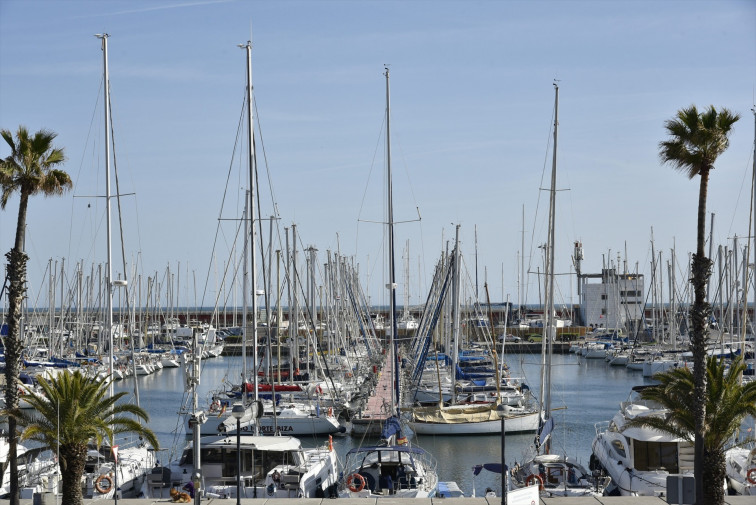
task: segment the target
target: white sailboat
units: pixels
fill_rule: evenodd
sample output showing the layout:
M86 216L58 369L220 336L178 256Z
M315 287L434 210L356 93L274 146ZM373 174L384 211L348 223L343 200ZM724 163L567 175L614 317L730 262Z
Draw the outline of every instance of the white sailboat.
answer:
M135 444L110 447L104 447L99 451L91 449L85 468L82 485L84 498L111 498L115 496L135 496L139 492L146 477L156 463L155 450L143 442L138 440ZM107 48L108 34L101 34L96 36L102 40L105 123L105 164L107 247L107 325L106 330L109 336L109 376L113 378L115 360L113 334L113 289L117 286L126 286L126 280L113 280L112 271L111 214L110 173L111 169L110 158L110 133L111 129L110 110L110 88L108 68L108 53ZM113 385L111 380L110 385L111 394Z
M558 126L558 86L555 82L554 137L547 240L545 266L546 290L545 323L543 327L541 381L541 422L539 428L539 435L536 440L536 455L521 465L515 465L511 472L514 483L522 488L538 482L542 496L600 496L610 480L593 474L573 459L563 454L550 454L551 436L554 426L554 421L551 415L551 363L553 344L556 340L556 320L554 296L555 260L554 254L556 181Z
M331 443L325 448L303 449L299 440L291 436L282 436L282 427L287 435L295 432L293 424L279 424L277 429L271 429L269 437L260 434L264 409L258 395L258 375L256 369L253 374L254 402L247 403L247 385L243 383L241 402L230 408L221 407L213 402L207 412L199 409L197 388L200 380L199 361L200 332L193 331L193 357L187 381L192 390L192 402L189 426L192 436L180 459L165 467L155 467L143 492L148 498L167 497L167 488L184 487L192 489L198 504L200 498L311 498L335 496L338 476L337 459ZM249 165L251 187L254 179L254 149L252 119L251 43L239 46L246 50L247 74L247 120L250 150ZM243 342L247 343L247 262L244 261ZM254 222L254 198L250 190L243 219L245 223ZM255 286L254 245L249 230L245 229L245 257L247 257L247 244L253 244L252 286ZM253 296L252 341L257 343L257 300ZM296 412L291 418L303 419L303 424L313 427L309 412ZM246 360L246 346L242 346L243 367L242 377L247 381ZM254 345L254 362L257 363L257 345ZM238 420L232 413L239 415Z
M500 393L495 392L496 401L482 404L466 404L446 406L436 405L410 408L410 425L415 433L433 435L453 435L494 434L501 433L501 415L506 418L506 429L508 433L534 432L539 426L539 412L528 406L502 404ZM458 347L460 324L460 309L459 304L460 278L459 225L456 230L456 237L453 262L454 271L452 292L453 320L452 364L450 372L453 383L457 373ZM496 383L500 384L498 370L495 376Z
M388 215L387 229L388 239L390 306L390 338L386 362L388 366L383 377L388 377L387 386L391 393L387 412L377 411L372 421L383 428L381 434L384 444L375 446L354 448L348 453L344 468L344 478L340 483L339 496L343 498L429 498L436 493L438 486L438 476L436 472L436 463L432 456L419 447L412 447L407 438L403 436L399 410L400 398L399 371L397 365L397 323L395 270L394 259L394 232L390 137L390 103L389 70L385 68L386 86L387 207Z

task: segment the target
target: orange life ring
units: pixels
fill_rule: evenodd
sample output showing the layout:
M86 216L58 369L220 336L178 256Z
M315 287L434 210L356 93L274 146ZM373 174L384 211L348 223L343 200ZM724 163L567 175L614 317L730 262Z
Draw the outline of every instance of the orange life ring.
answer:
M747 473L747 478L748 482L754 485L756 485L756 467L749 469Z
M357 493L361 491L365 488L366 483L365 479L361 474L357 473L353 473L347 477L346 484L350 491Z
M538 481L539 487L539 491L543 490L544 488L543 478L539 475L535 474L531 474L527 477L526 481L526 485L529 486L535 481Z
M112 489L113 485L113 481L109 475L105 474L101 474L94 482L94 487L96 491L102 494L106 494ZM107 485L103 486L103 481L107 481Z

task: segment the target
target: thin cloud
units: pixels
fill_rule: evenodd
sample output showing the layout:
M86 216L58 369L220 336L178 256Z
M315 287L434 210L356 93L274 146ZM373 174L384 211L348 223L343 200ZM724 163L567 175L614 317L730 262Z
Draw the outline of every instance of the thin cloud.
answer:
M153 6L135 9L117 11L109 13L88 15L89 16L80 16L79 18L110 16L115 16L119 15L140 13L156 11L199 6L234 2L237 0L207 0L205 1L201 1L164 5Z

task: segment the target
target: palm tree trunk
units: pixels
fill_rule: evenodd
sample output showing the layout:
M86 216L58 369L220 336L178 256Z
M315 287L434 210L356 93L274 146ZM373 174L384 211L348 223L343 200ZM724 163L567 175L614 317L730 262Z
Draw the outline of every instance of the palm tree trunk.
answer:
M694 446L694 474L696 490L696 505L702 505L710 502L704 501L704 471L705 467L704 456L704 445L706 410L706 331L707 323L711 314L711 308L706 299L706 285L711 274L712 262L704 254L706 205L709 170L700 170L700 181L697 232L697 247L692 259L692 276L691 281L694 292L694 300L690 315L692 327L691 338L691 348L693 356L694 402L695 435Z
M64 444L59 447L61 470L62 488L63 490L62 503L74 505L84 505L81 482L86 461L87 449L87 445L73 444Z
M5 340L5 354L6 362L5 367L6 389L5 397L6 409L12 414L8 416L8 430L10 470L9 479L10 505L19 505L20 498L17 453L18 438L17 433L17 421L13 414L18 409L19 403L19 397L18 386L22 351L23 347L21 337L21 315L25 291L26 275L26 265L28 257L24 252L26 214L29 195L21 191L15 245L13 249L7 253L9 286L8 290L9 306L7 319L8 329L8 334Z
M20 333L21 314L26 274L26 262L29 256L14 249L5 255L8 260L9 294L9 309L7 318L8 334L5 340L5 375L6 383L5 400L7 409L11 413L18 409L19 401L19 379L21 354L23 348ZM19 505L19 489L17 455L17 423L14 415L8 415L10 476L10 505Z
M726 466L724 453L720 450L705 451L704 458L704 463L707 473L708 481L704 492L703 503L710 505L724 505L725 495L724 484L726 477Z

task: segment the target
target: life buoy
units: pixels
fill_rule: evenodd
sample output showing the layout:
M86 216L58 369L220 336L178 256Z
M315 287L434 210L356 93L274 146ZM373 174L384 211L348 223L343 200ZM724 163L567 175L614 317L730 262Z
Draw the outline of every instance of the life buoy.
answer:
M361 491L365 488L366 483L365 479L361 474L357 473L353 473L347 477L346 484L350 491L357 493Z
M748 482L754 485L756 485L756 467L749 469L747 473L747 478Z
M112 489L113 485L113 481L109 475L105 474L101 474L94 482L94 487L97 492L102 494L106 494ZM104 482L108 482L104 485L103 484Z
M539 487L539 491L544 489L544 485L543 478L539 475L535 474L531 474L527 477L526 482L526 486L530 486L533 482L538 481Z
M220 401L216 399L216 400L213 401L210 406L210 412L214 412L220 409L221 405Z

